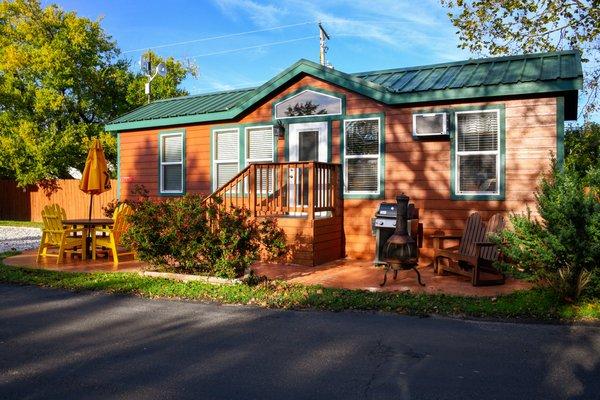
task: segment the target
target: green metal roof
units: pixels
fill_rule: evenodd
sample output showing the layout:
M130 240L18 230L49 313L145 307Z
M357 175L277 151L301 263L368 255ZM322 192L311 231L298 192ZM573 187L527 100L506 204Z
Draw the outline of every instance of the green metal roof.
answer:
M349 74L323 66L307 60L300 60L261 86L247 89L211 93L154 101L117 118L105 126L106 131L119 131L234 119L287 83L303 75L310 75L386 104L410 104L441 101L486 98L517 95L564 92L568 102L568 110L576 109L577 91L582 88L582 71L579 53L575 51L560 52L478 59L442 64ZM568 115L574 115L572 110Z
M582 77L582 71L578 53L574 51L478 59L450 63L357 73L352 75L383 86L392 93L413 93L427 91L443 90L496 85L576 79Z
M209 93L191 96L180 97L155 101L134 110L111 121L111 124L157 119L168 117L178 117L227 111L232 108L247 94L254 91L255 88L246 89Z

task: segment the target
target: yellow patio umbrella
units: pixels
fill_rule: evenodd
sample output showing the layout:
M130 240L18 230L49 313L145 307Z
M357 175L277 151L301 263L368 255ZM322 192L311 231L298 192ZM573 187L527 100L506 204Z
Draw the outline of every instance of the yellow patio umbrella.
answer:
M90 194L89 219L91 220L93 200L93 196L100 194L111 189L110 175L102 146L98 139L94 139L92 143L89 151L79 187L84 192Z

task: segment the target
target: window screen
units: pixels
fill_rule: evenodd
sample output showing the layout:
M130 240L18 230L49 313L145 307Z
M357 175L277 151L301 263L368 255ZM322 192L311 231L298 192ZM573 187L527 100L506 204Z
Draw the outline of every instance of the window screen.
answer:
M183 149L183 133L175 133L173 134L165 134L160 136L161 156L160 165L161 171L161 192L166 193L183 193L183 162L184 158Z
M499 113L496 109L492 111L460 112L456 115L457 128L456 147L456 173L458 185L457 190L458 194L497 194L499 190Z
M380 120L376 118L374 119L348 120L344 121L345 144L344 147L344 166L345 188L345 193L370 194L379 194L379 163L380 153L379 149L380 137Z
M437 135L446 134L446 113L430 113L428 114L413 114L413 133L418 136Z
M226 183L239 172L239 133L238 129L228 129L224 130L218 130L214 132L214 155L213 190L217 189Z

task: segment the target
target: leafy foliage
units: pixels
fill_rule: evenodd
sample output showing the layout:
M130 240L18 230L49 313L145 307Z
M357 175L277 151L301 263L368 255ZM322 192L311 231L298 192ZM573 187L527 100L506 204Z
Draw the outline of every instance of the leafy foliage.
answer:
M586 65L585 86L587 102L584 108L584 114L588 115L598 110L598 83L600 79L600 3L596 0L509 0L505 1L489 0L440 0L443 5L450 9L449 18L458 30L461 48L465 48L476 53L487 53L493 55L513 54L522 52L527 53L542 51L553 51L565 49L577 49L583 52L583 61Z
M565 167L574 170L579 176L584 177L589 181L593 178L593 174L587 175L593 171L600 171L600 124L592 122L588 122L582 126L567 129L565 136ZM586 183L591 185L591 181Z
M261 254L268 258L284 256L286 252L285 234L272 219L258 221L250 218L247 210L239 208L225 210L217 203L203 204L200 195L187 195L183 197L160 201L149 199L143 200L138 203L131 218L131 227L123 240L135 249L140 259L148 262L157 267L188 273L202 273L230 278L242 276L253 262L259 259Z
M590 187L586 185L586 179L570 168L555 168L551 175L543 178L536 194L536 201L540 219L533 218L530 213L523 215L512 215L511 220L513 229L504 231L502 235L502 250L514 264L518 268L548 282L563 298L574 299L580 295L595 275L600 275L600 186Z
M56 4L42 7L39 0L0 1L0 176L17 180L22 185L37 183L42 180L68 177L68 167L74 167L82 171L90 139L100 137L108 160L114 165L116 160L116 138L102 131L104 123L142 103L144 76L132 73L128 62L119 58L119 50L113 40L103 30L100 23L62 10ZM175 60L169 59L167 64L171 72L152 83L156 97L187 94L177 87L188 70Z

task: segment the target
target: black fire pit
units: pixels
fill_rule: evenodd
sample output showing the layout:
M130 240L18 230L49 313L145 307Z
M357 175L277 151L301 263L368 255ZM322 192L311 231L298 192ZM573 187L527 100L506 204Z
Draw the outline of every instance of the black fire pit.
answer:
M384 279L380 286L384 286L387 280L387 274L391 268L394 272L394 279L396 279L399 270L405 270L412 269L416 272L418 281L421 286L426 286L422 283L420 274L417 269L419 253L416 240L409 235L408 230L408 211L409 197L403 194L396 197L397 207L397 217L395 231L389 238L383 248L383 261L386 267Z

